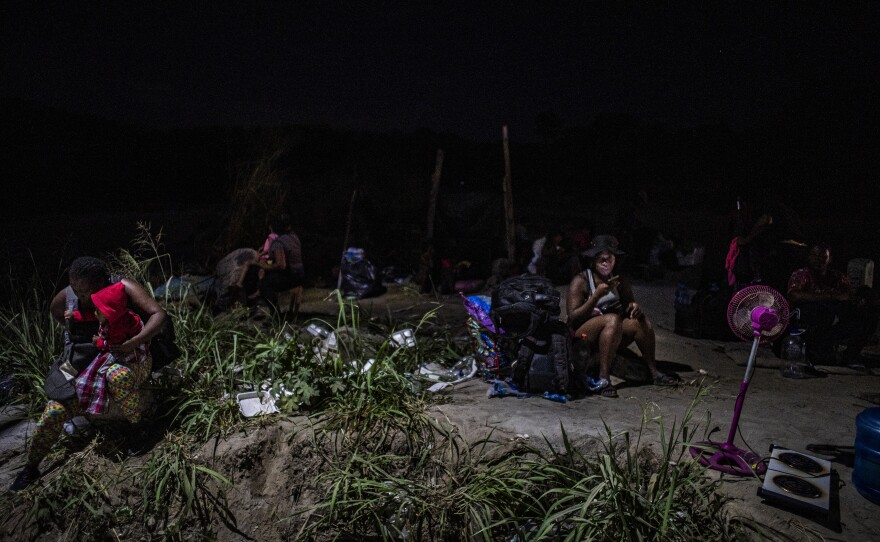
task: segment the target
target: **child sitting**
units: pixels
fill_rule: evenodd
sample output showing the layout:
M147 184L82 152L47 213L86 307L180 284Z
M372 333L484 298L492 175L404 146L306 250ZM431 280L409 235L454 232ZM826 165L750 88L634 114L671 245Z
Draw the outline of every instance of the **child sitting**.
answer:
M97 335L93 337L93 342L101 352L76 379L76 389L80 407L86 414L102 414L106 411L109 398L107 392L107 380L129 379L129 370L136 366L141 366L148 361L148 343L139 346L130 352L120 355L111 352L111 348L119 345L138 334L144 326L139 316L127 308L127 300L123 283L116 283L97 292L90 297L96 309L94 315L100 324ZM140 419L140 407L137 395L131 396L129 386L116 386L120 391L119 396L114 398L125 416L134 423ZM83 318L81 314L71 313L72 319Z

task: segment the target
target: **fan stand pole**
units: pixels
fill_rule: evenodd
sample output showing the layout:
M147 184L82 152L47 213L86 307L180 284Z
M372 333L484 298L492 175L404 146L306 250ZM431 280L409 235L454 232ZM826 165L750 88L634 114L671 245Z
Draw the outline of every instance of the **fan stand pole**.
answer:
M710 441L700 442L690 448L691 455L697 459L702 465L725 473L743 476L749 475L762 474L767 470L760 457L750 451L738 448L733 443L737 432L739 419L754 366L760 341L760 334L755 334L745 373L736 402L735 408L727 440L723 443Z
M760 342L760 337L756 335L753 342L747 365L746 372L744 376L736 402L727 440L723 447L726 450L735 450L736 448L733 444L736 434L738 428L738 424L744 400L754 367L755 360Z

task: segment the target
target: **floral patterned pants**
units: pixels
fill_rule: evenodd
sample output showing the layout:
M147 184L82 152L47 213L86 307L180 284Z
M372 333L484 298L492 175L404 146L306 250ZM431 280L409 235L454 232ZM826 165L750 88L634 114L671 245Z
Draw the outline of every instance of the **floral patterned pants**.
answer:
M147 358L144 362L132 363L128 366L116 363L109 367L107 373L107 388L113 403L118 406L120 412L130 423L137 423L141 420L142 410L140 386L146 381L150 374L151 359ZM48 453L61 434L65 423L79 414L78 399L74 398L63 403L53 400L48 402L34 430L27 456L27 465L37 466Z

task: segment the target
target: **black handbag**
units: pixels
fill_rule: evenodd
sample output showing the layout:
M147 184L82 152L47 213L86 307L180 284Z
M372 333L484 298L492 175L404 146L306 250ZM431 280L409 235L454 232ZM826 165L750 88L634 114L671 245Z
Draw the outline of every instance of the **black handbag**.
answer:
M170 316L167 316L161 331L151 339L149 350L152 358L152 366L151 370L155 372L171 363L180 357L182 352L175 342L175 334L172 321Z
M52 364L44 381L44 391L49 399L60 401L66 401L75 397L75 378L101 353L96 346L90 342L73 342L69 332L65 332L64 337L65 344L62 353Z

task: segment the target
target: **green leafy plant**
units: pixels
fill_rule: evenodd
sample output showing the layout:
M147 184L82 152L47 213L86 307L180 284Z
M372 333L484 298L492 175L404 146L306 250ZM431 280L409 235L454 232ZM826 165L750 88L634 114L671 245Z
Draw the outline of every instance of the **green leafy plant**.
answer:
M179 434L169 436L161 448L155 451L142 466L132 470L130 481L140 488L141 498L137 512L146 523L155 525L165 537L177 535L182 531L192 530L194 525L187 525L192 518L198 522L198 529L204 534L205 529L212 530L215 518L236 532L236 518L227 505L225 489L231 487L231 482L220 473L197 462L194 450L194 444L188 437Z
M153 285L165 282L173 275L171 255L167 253L163 244L164 235L161 230L154 235L151 230L151 224L147 222L137 222L137 232L130 249L121 248L114 253L104 256L112 272L136 281L143 285L152 293L154 289Z
M13 375L15 382L15 394L13 399L28 406L28 410L34 410L46 400L42 385L51 363L60 353L62 347L61 327L48 313L38 290L33 290L30 298L18 300L17 306L0 308L0 366L2 375Z
M700 389L691 403L682 421L673 421L668 429L664 417L646 408L636 441L632 443L629 432L614 434L606 424L605 437L598 452L593 455L584 454L573 446L563 428L563 450L556 450L549 446L551 455L534 464L534 471L544 473L549 483L540 500L550 503L547 514L529 537L535 540L728 540L741 539L745 535L739 522L730 520L724 512L725 500L717 490L718 484L707 477L702 467L692 460L687 449L696 432L689 423L699 399L706 390ZM658 430L661 451L659 455L642 446L641 439L648 431L649 422Z
M257 345L265 338L263 331L248 324L242 308L220 316L214 316L205 304L195 307L188 304L169 306L169 313L174 320L178 344L184 354L172 366L176 370L165 385L162 394L164 404L161 411L168 412L173 426L196 438L207 440L213 436L226 434L245 423L241 417L233 395L240 386L252 386L255 379L264 378L257 357Z
M434 431L432 440L422 439L418 448L403 445L388 435L377 441L350 436L354 431L371 431L369 423L345 425L336 432L349 435L347 442L326 460L331 466L319 479L327 498L308 511L300 539L305 540L319 531L331 539L346 539L357 534L382 540L546 540L550 541L611 540L746 540L751 532L764 532L745 525L744 520L729 517L717 486L691 458L686 448L697 432L690 423L701 389L682 421L668 422L647 407L634 443L628 433L614 434L606 424L606 435L592 446L575 446L562 426L562 448L545 439L543 447L516 442L507 446L489 439L473 444L462 443L450 432ZM659 454L641 444L641 437L656 429L661 447ZM408 428L388 423L385 428L400 433Z
M501 533L509 536L515 532L521 508L536 505L527 475L506 447L484 441L469 446L451 433L444 433L434 444L413 455L344 450L317 481L324 486L325 500L305 512L308 516L298 539L306 541L318 533L330 534L329 539L372 538L383 540L496 540Z

